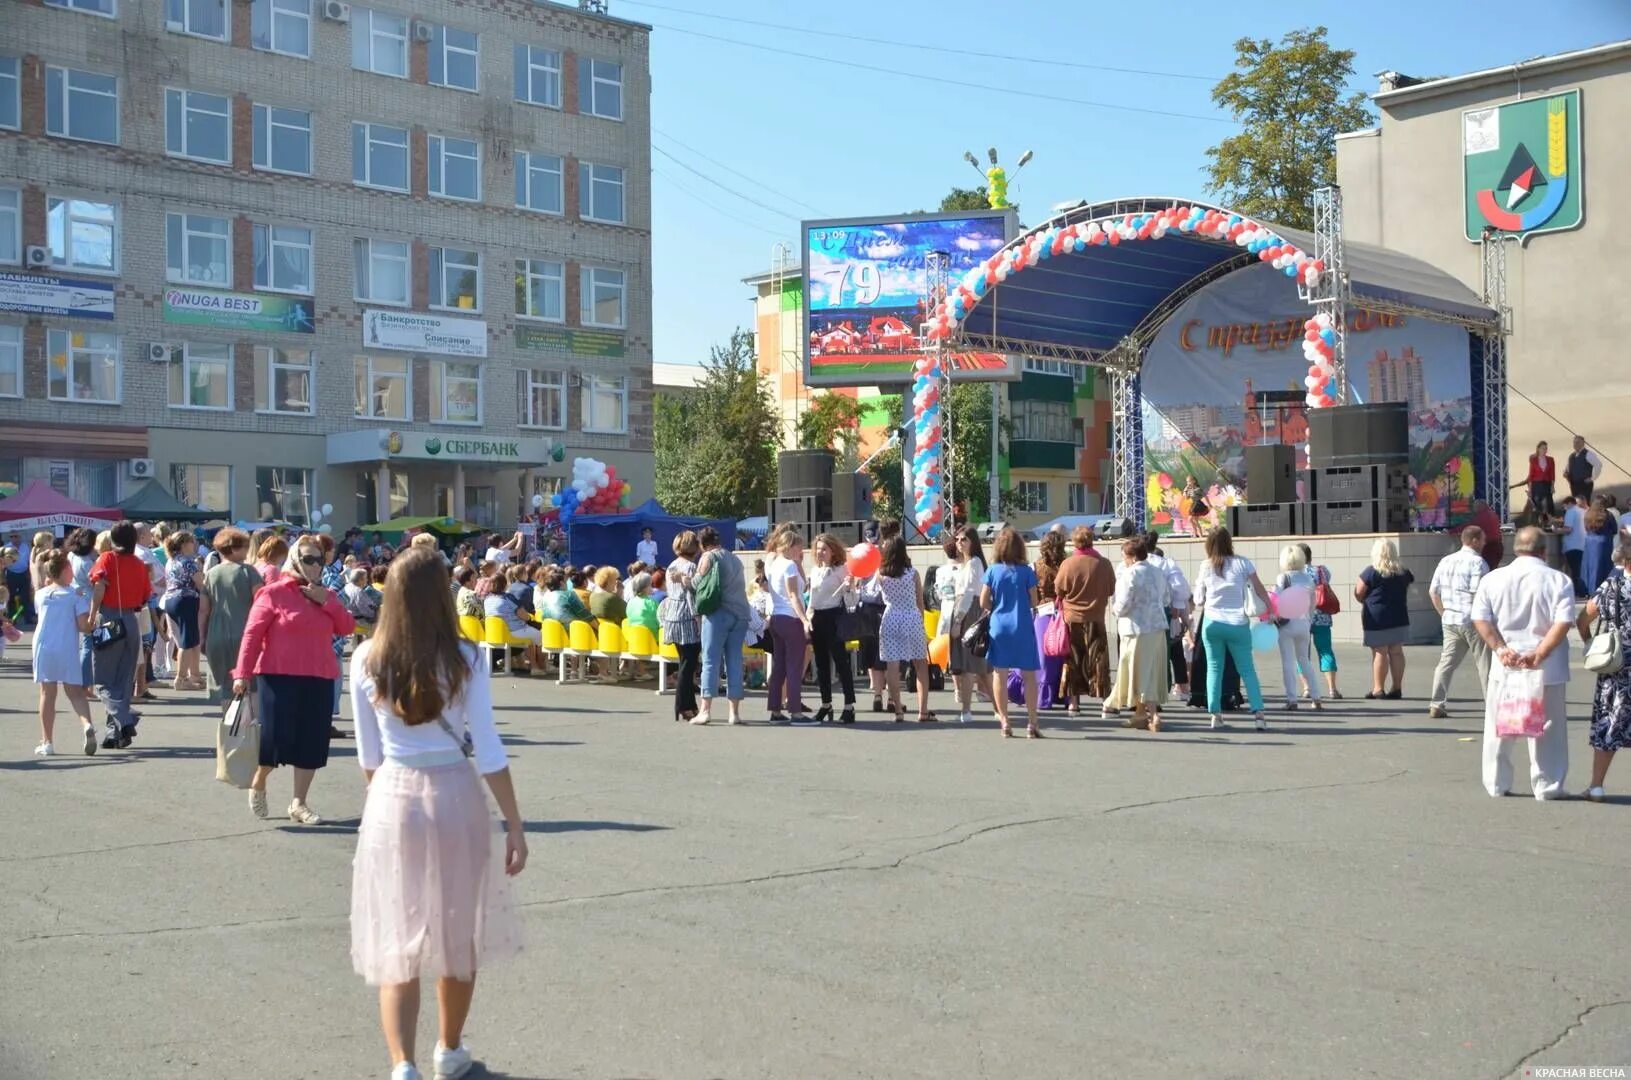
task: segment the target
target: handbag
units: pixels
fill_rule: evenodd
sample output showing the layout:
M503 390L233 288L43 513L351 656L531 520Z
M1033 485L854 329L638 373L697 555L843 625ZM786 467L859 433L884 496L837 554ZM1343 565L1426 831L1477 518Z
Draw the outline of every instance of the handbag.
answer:
M1267 613L1267 609L1262 599L1249 580L1243 583L1244 595L1244 610L1248 620L1257 620Z
M1495 732L1498 738L1504 739L1540 737L1545 731L1547 726L1544 699L1544 672L1538 668L1503 668L1500 683L1493 703L1495 710Z
M704 616L712 614L721 608L723 600L723 583L719 560L725 556L715 553L707 571L696 576L692 580L693 603L696 614Z
M1586 671L1601 676L1611 676L1619 673L1623 666L1622 642L1617 623L1617 610L1615 620L1604 629L1608 613L1600 609L1598 620L1583 658L1583 666ZM1609 596L1617 596L1617 590L1609 590ZM1618 607L1617 597L1612 603Z
M240 789L247 789L259 764L260 726L253 717L249 699L244 695L235 695L228 706L221 724L217 728L217 764L216 779Z
M1341 605L1340 600L1334 591L1329 586L1329 572L1322 566L1317 575L1317 581L1314 598L1314 607L1318 612L1328 615L1333 615L1341 612Z
M989 612L984 612L964 630L962 637L963 644L975 657L984 658L988 654L990 643Z
M858 606L854 608L840 603L835 622L836 639L841 643L857 642L865 635L866 625Z
M1059 658L1069 655L1069 638L1064 618L1056 613L1051 618L1043 637L1043 652L1046 657Z

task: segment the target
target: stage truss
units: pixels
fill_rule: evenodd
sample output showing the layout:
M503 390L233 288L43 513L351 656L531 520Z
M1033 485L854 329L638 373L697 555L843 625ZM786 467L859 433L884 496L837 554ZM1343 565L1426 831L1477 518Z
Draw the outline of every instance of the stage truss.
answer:
M995 352L1050 360L1102 370L1110 380L1112 424L1112 495L1116 503L1112 511L1130 519L1140 531L1147 527L1146 517L1140 374L1147 351L1162 326L1196 293L1230 273L1259 262L1258 257L1243 250L1186 281L1165 298L1114 348L1103 350L1044 344L994 333L968 333L960 323L945 349ZM1484 301L1501 314L1494 326L1487 318L1454 315L1405 302L1367 297L1362 306L1369 312L1424 318L1461 326L1482 336L1485 433L1483 461L1487 501L1505 520L1507 472L1505 350L1511 311L1506 305L1505 252L1499 241L1485 240ZM1338 401L1348 402L1349 388L1345 362L1346 310L1352 301L1351 282L1343 254L1341 190L1333 187L1316 191L1315 257L1325 259L1326 271L1316 288L1298 283L1299 296L1320 311L1330 312L1337 332ZM1071 206L1026 232L1026 237L1049 228L1157 212L1179 204L1230 212L1226 207L1195 200L1160 197L1140 197ZM988 294L994 304L1000 288Z

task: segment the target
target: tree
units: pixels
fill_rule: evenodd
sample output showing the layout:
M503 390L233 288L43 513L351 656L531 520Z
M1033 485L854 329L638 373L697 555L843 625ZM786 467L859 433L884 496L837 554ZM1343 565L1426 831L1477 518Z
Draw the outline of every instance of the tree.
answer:
M873 518L902 518L906 505L904 486L903 461L901 449L897 446L882 451L872 458L865 469L874 489ZM887 431L899 425L902 406L902 397L898 395L880 395L875 406L891 419Z
M859 426L864 411L856 399L839 393L827 393L813 399L797 421L796 432L800 449L829 449L838 451L842 461L852 461L859 439Z
M1000 519L989 505L989 482L991 458L992 389L987 383L953 383L946 410L950 437L945 442L953 499L967 506L970 521L990 521ZM1005 417L998 420L998 437L1007 438L1010 426Z
M1345 94L1344 87L1353 74L1354 51L1333 49L1326 40L1326 27L1290 31L1277 46L1268 39L1242 38L1235 43L1237 69L1214 86L1211 98L1243 124L1243 130L1207 150L1212 162L1206 167L1209 186L1230 208L1268 222L1304 229L1313 228L1312 193L1335 182L1335 135L1369 126L1374 120L1362 93Z
M942 212L984 210L989 209L989 197L987 188L982 185L976 188L965 188L953 187L948 195L942 199L938 209Z
M657 499L671 512L691 516L738 518L762 515L776 488L776 453L780 444L780 428L766 384L757 371L751 333L738 328L726 346L715 346L694 391L685 397L658 396L655 407L654 448Z

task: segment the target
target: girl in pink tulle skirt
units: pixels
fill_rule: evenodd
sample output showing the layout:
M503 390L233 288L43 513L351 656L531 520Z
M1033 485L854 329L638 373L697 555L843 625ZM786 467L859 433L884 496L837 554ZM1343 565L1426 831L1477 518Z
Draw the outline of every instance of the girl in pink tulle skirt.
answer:
M521 949L520 930L510 905L507 878L522 872L528 850L505 752L494 724L488 671L475 652L460 642L446 567L433 551L415 550L392 560L374 636L353 654L351 680L360 762L369 783L354 865L351 922L353 968L379 990L383 1031L393 1062L392 1080L421 1080L414 1053L421 979L436 979L441 1036L433 1058L435 1080L454 1080L467 1074L474 1060L461 1041L478 970ZM496 800L504 822L503 839L495 828L481 780Z

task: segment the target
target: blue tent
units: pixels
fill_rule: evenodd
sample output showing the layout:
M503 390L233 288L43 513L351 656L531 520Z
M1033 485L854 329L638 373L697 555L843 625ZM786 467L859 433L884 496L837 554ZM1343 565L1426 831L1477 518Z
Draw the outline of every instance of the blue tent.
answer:
M569 527L569 559L575 566L596 565L612 565L621 569L635 560L637 546L643 529L652 528L660 560L665 565L672 556L672 542L680 533L710 525L719 533L722 547L728 551L735 548L736 525L734 521L675 516L666 512L654 498L629 512L611 515L574 515Z

